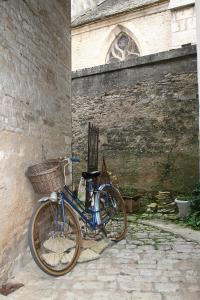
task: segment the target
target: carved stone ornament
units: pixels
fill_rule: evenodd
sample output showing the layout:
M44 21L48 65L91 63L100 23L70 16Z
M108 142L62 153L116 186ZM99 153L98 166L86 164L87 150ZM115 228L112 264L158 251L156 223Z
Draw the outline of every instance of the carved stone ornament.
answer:
M134 58L134 57L138 57L140 55L139 50L136 44L132 38L127 34L125 32L121 32L115 39L112 44L110 48L107 56L106 63L109 63L122 61Z

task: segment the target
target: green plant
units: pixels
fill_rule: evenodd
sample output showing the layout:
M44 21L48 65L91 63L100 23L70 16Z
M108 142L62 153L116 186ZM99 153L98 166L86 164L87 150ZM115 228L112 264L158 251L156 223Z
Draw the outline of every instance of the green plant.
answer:
M198 211L193 213L188 217L188 218L186 222L187 224L188 225L197 230L199 230L200 228L200 212Z
M125 187L120 187L120 191L123 196L131 197L135 195L136 193L137 195L137 191L134 187L130 186L123 186Z
M193 228L199 230L200 228L200 183L198 183L194 190L193 189L192 196L193 196L191 202L191 214L188 218L187 220L187 224Z
M185 201L191 201L193 197L191 194L187 194L189 195L179 195L175 198L178 200Z
M192 193L193 197L192 199L191 208L193 213L198 212L200 212L200 183L198 183L196 187L193 191Z

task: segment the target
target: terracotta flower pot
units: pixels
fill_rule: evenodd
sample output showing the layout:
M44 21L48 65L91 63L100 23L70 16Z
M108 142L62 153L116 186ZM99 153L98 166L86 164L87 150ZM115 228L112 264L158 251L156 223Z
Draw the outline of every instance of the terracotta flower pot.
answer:
M138 211L140 207L140 200L139 198L135 199L134 197L123 196L123 197L125 204L127 214L128 213L132 213Z

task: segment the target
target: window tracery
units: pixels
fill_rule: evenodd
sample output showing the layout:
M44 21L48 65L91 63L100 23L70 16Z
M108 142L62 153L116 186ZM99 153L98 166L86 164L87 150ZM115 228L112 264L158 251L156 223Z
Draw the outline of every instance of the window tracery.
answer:
M106 63L109 63L123 61L137 57L140 55L139 50L136 44L132 38L127 34L124 32L120 32L113 42L108 52L106 60Z

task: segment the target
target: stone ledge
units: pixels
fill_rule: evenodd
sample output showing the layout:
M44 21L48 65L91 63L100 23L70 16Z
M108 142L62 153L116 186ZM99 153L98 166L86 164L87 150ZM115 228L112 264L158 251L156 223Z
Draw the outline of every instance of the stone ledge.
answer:
M151 64L159 63L164 61L175 60L187 56L193 56L197 54L196 45L192 45L190 46L184 47L167 51L157 53L149 55L139 57L135 59L126 61L127 62L122 62L102 65L90 68L82 69L72 72L72 79L73 79L90 76L111 72L138 67Z
M189 228L183 228L175 224L169 223L159 220L139 220L139 224L147 225L151 226L156 227L164 231L166 231L172 233L176 235L179 235L185 239L188 240L200 243L200 231L195 231Z

